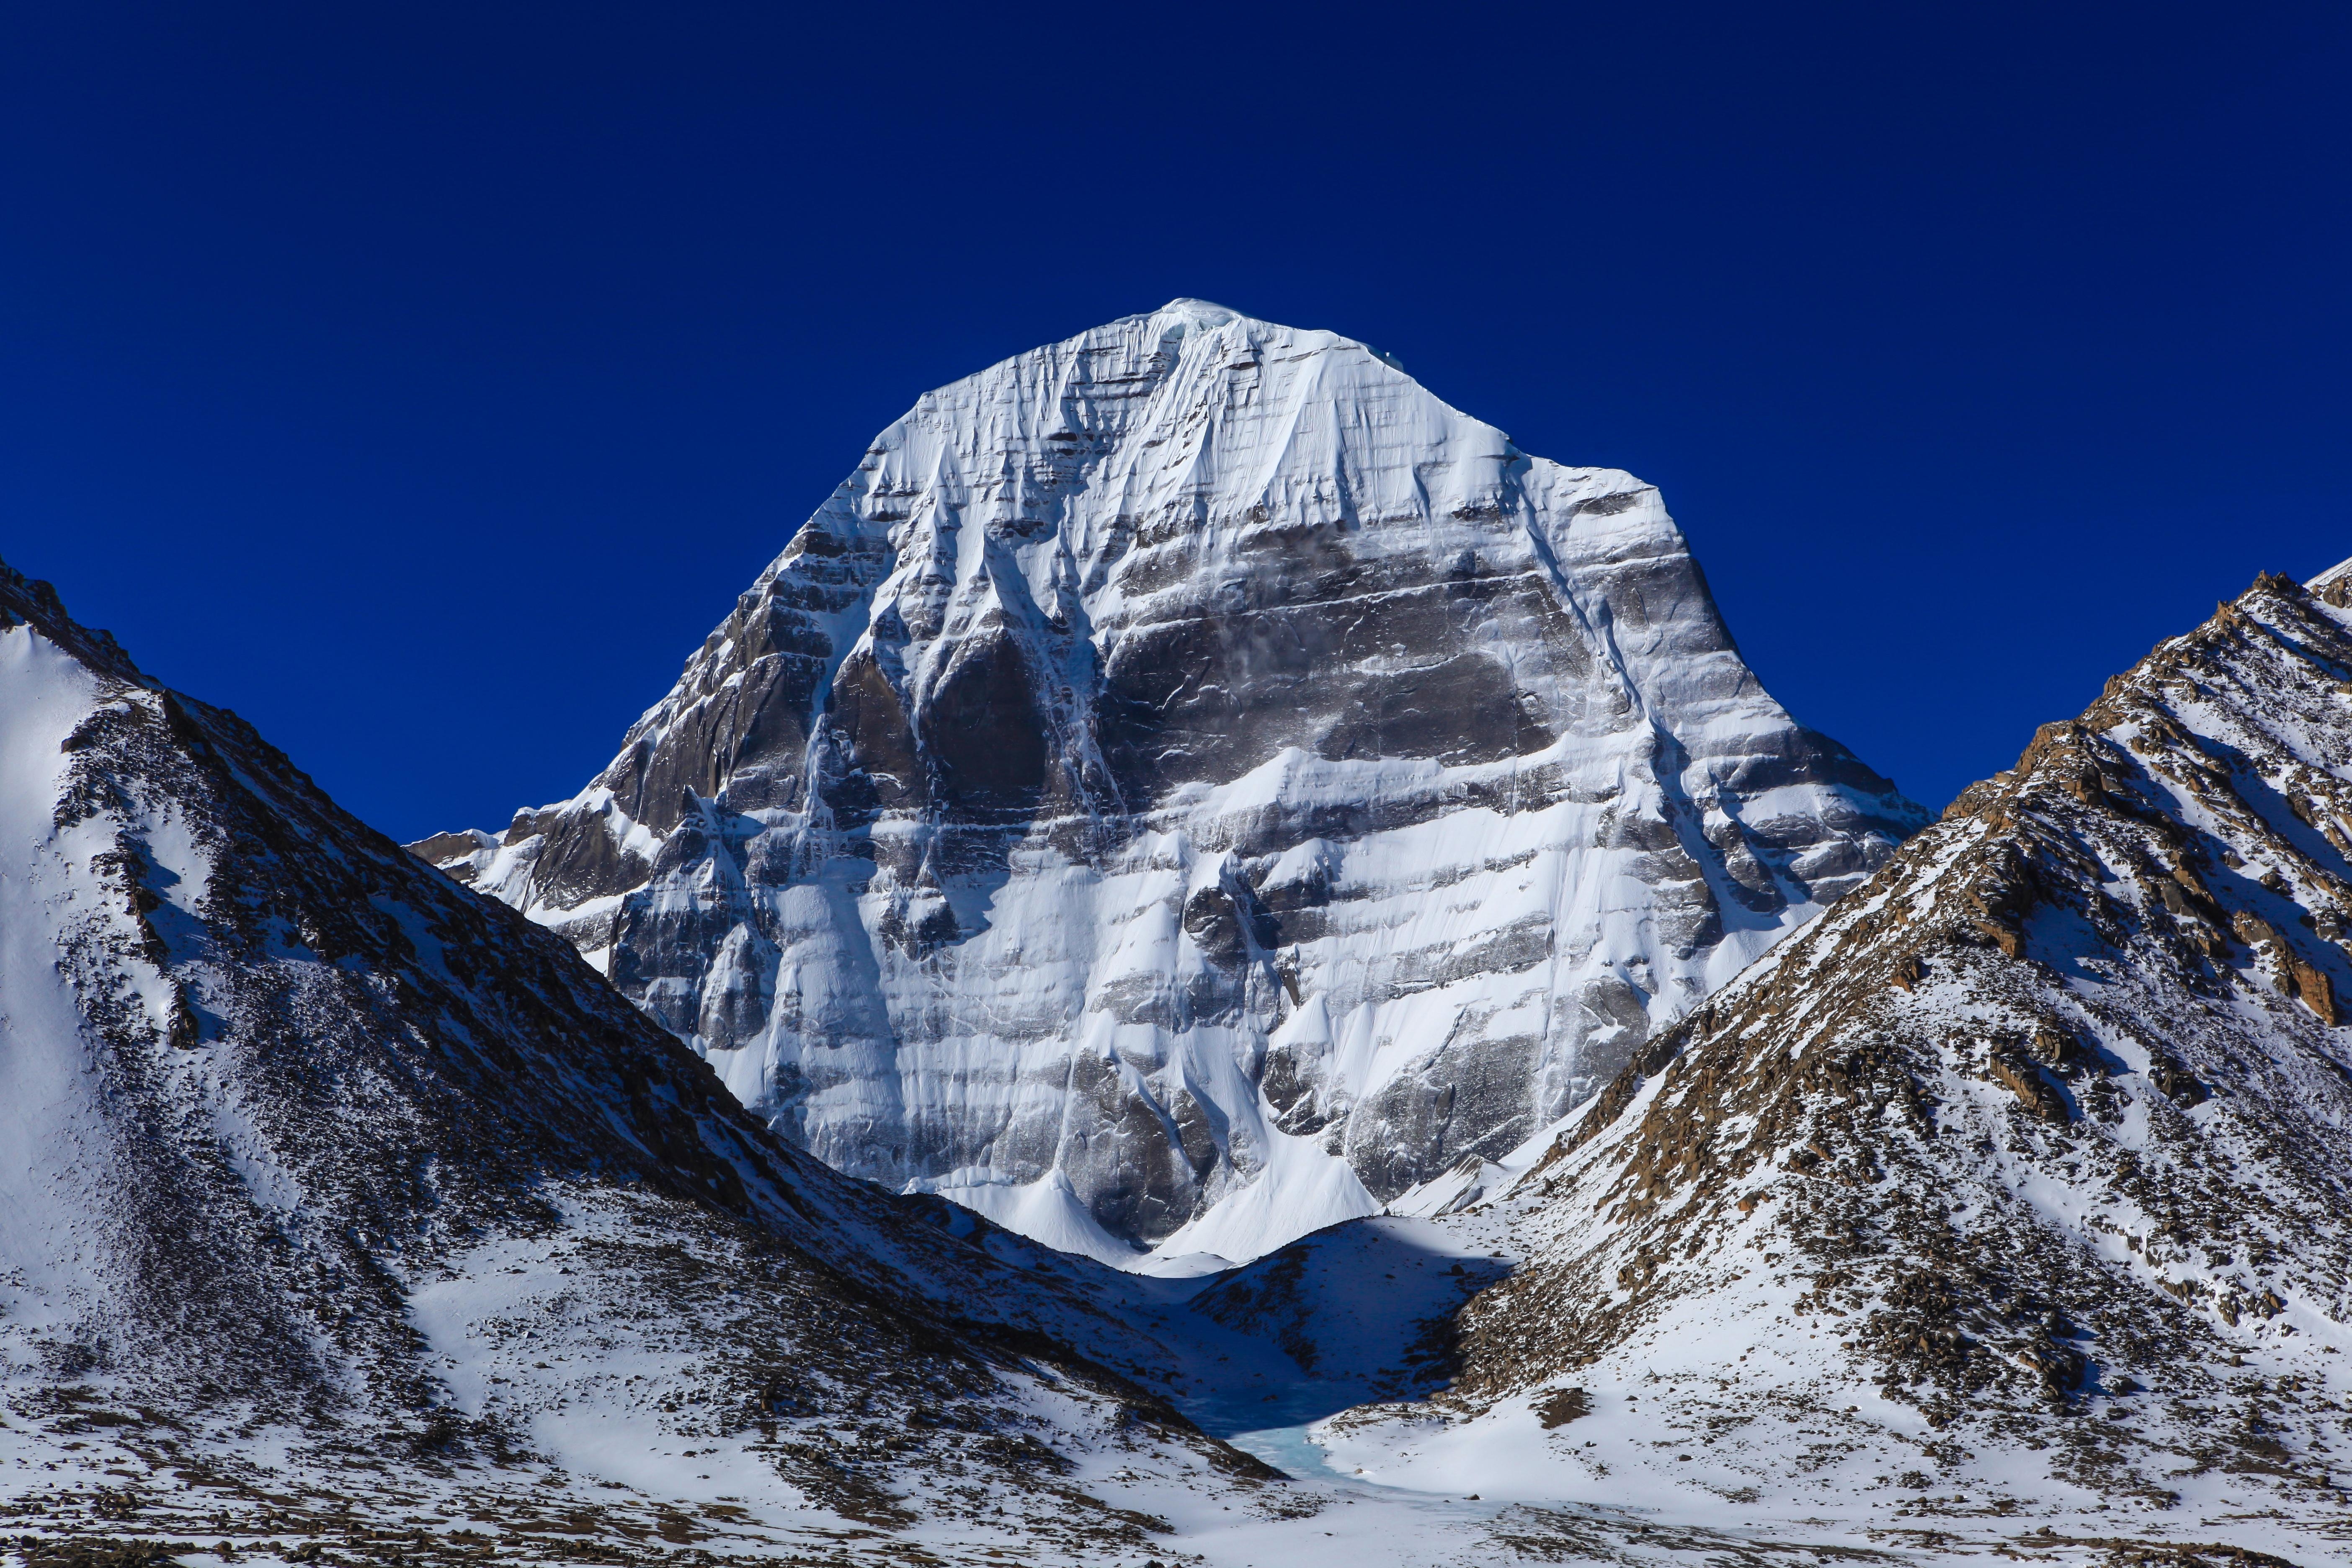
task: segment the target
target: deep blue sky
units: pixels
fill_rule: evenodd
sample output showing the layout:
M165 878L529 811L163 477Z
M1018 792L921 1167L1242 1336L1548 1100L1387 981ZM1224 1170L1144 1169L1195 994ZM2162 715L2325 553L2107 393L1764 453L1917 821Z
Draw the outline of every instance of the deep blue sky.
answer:
M2155 5L1438 7L844 7L817 21L772 5L126 6L80 0L0 13L0 557L47 578L163 679L246 713L351 807L398 837L507 816L580 787L760 567L917 394L1011 353L1185 293L1381 345L1438 394L1549 458L1623 467L1665 489L1753 665L1789 707L1937 806L2265 567L2305 575L2350 554L2351 9Z

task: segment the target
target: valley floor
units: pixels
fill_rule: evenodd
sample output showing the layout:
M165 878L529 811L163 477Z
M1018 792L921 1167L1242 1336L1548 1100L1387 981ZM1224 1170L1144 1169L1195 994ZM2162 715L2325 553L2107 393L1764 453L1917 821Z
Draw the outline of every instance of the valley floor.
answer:
M469 1326L526 1321L552 1282L521 1258L485 1259L416 1310L462 1407L509 1411L510 1452L341 1451L278 1428L190 1430L166 1412L110 1406L95 1383L83 1398L16 1392L0 1427L0 1532L30 1563L177 1561L194 1568L328 1563L408 1568L455 1563L1085 1564L1092 1568L1412 1568L1524 1562L1680 1564L1939 1563L1982 1560L2078 1564L2321 1564L2352 1553L2352 1511L2343 1492L2248 1470L2177 1479L2173 1503L2058 1479L2034 1452L1962 1449L1910 1409L1744 1372L1770 1355L1683 1324L1647 1347L1640 1376L1592 1376L1579 1397L1467 1415L1414 1386L1430 1314L1505 1271L1502 1215L1475 1210L1438 1220L1391 1217L1336 1228L1246 1268L1191 1280L1138 1280L1136 1305L1182 1356L1177 1405L1202 1428L1285 1472L1283 1480L1188 1470L1096 1420L1099 1438L1015 1495L977 1484L959 1495L953 1468L932 1465L898 1501L820 1500L787 1479L786 1454L812 1445L887 1449L902 1434L780 1423L737 1430L631 1395L633 1376L689 1392L698 1369L654 1352L587 1365L560 1339L473 1336L482 1353L465 1359ZM1085 1398L1040 1367L1024 1386L1041 1429L1089 1430Z

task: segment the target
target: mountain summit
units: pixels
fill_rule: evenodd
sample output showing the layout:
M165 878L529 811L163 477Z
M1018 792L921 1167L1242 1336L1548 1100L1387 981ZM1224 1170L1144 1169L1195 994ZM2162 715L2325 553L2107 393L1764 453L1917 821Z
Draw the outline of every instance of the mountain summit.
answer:
M490 833L445 834L413 848L563 933L782 1134L846 1173L952 1197L1053 1245L1129 1261L1142 1246L1246 1258L1538 1133L1610 1079L1642 1042L1879 865L1925 815L1836 743L1795 723L1747 668L1657 491L1622 472L1532 458L1360 342L1182 300L1015 357L921 398L791 540L584 792Z

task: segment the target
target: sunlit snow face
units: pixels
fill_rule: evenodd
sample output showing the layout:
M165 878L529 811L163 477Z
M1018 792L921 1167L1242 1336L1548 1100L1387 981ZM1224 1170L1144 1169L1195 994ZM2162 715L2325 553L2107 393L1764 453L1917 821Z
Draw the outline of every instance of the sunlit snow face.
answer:
M591 791L465 860L477 883L564 930L786 1134L847 1171L956 1196L1024 1230L1112 1258L1157 1243L1249 1255L1524 1140L1593 1090L1645 1038L1874 866L1922 816L1884 782L1790 720L1745 669L1657 493L1624 474L1532 459L1358 343L1184 302L1017 358L925 396L798 534Z

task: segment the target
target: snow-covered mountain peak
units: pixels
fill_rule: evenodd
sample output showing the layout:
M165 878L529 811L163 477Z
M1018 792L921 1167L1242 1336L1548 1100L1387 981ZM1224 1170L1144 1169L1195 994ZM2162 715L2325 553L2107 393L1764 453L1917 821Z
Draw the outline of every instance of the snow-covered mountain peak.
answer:
M2347 559L2315 575L2306 585L2312 590L2317 592L2352 578L2352 559Z
M585 792L490 834L442 835L418 852L565 931L781 1131L845 1170L965 1202L1055 1243L1118 1259L1150 1243L1246 1257L1529 1134L1602 1082L1634 1045L1872 868L1924 815L1836 744L1795 724L1748 670L1658 493L1622 472L1531 458L1357 342L1181 300L1010 359L921 397L794 535Z
M1155 319L1167 319L1185 327L1218 328L1242 318L1242 313L1211 301L1190 298L1177 298L1152 313Z

